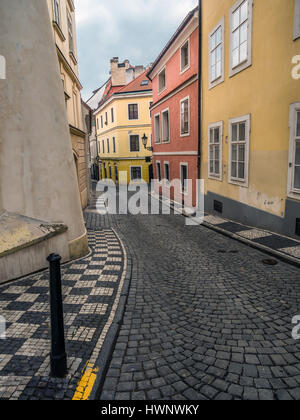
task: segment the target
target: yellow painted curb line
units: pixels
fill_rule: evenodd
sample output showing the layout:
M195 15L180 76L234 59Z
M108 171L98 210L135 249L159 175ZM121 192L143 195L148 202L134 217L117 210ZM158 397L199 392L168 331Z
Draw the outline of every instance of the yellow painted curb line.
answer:
M79 382L78 382L76 390L73 396L72 400L88 400L93 388L94 384L96 380L99 369L94 367L93 365L87 362L86 366L83 370L83 374Z

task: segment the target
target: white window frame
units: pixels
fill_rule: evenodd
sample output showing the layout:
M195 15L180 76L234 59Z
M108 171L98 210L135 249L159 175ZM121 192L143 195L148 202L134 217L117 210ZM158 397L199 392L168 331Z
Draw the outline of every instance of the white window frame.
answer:
M187 181L189 178L189 166L187 162L180 162L180 192L185 195L188 195L189 191L189 182L186 183L186 190L183 190L182 185L182 167L186 167L187 169Z
M61 27L61 13L60 4L60 0L53 0L53 19L56 24L60 27Z
M186 137L190 136L190 96L188 96L180 100L180 137ZM182 134L182 103L186 101L187 99L188 101L188 126L189 128L188 133L186 133Z
M129 136L129 152L132 153L139 153L141 151L140 136L139 134L130 133ZM139 150L137 151L132 151L131 148L131 142L130 140L132 136L138 137Z
M160 182L162 182L162 170L161 161L156 161L156 167L157 175L159 174L158 167L159 164L160 168L160 180L157 176L157 181Z
M296 141L300 141L300 137L296 137L296 115L300 110L300 102L297 102L290 105L290 116L289 120L290 134L289 146L288 179L288 197L293 198L300 199L300 190L294 188L294 182L295 160L295 147Z
M229 76L231 77L247 68L252 65L252 27L253 5L253 0L239 0L231 7L229 14L230 49L229 47ZM247 60L240 62L237 66L233 67L232 62L232 55L233 51L232 47L233 43L233 15L236 10L241 7L241 5L246 1L248 1L248 19L247 42Z
M141 165L130 165L130 181L133 182L141 182L139 181L143 180L143 176L142 167ZM131 172L132 168L140 168L141 172L141 178L139 180L135 179L132 179L132 174Z
M223 177L223 169L222 171L223 165L223 125L224 125L223 121L220 121L215 123L209 124L208 129L208 178L215 180L222 181ZM219 128L220 137L219 146L219 174L213 173L210 170L210 148L212 144L210 142L210 133L211 129L217 129L215 128Z
M157 78L158 76L158 93L159 95L165 91L166 89L167 82L166 79L166 67L163 67L159 72ZM164 70L165 74L165 85L161 90L160 87L160 76L163 72Z
M162 131L161 135L162 139L161 140L163 144L167 144L170 143L170 111L168 107L161 112L161 131ZM165 114L168 113L168 140L164 140L164 114Z
M157 144L161 144L162 140L162 134L161 127L162 129L161 119L161 115L162 114L158 113L154 115L154 143ZM159 117L159 141L157 141L156 122L156 118Z
M294 19L294 35L293 40L298 40L296 39L300 38L300 0L295 0L295 4Z
M190 69L190 37L187 39L186 39L180 48L180 73L181 75L186 72L186 71ZM188 64L184 67L182 67L182 51L186 44L188 44Z
M131 121L135 121L139 120L139 104L135 102L131 102L133 103L129 103L127 104L128 120ZM134 119L130 119L129 116L130 118L129 111L129 106L131 105L137 105L137 111L138 117Z
M164 161L164 175L165 185L168 186L170 185L171 176L170 169L170 162L168 161ZM168 166L169 170L169 179L170 177L169 181L166 177L166 165Z
M69 45L69 51L74 54L75 54L75 47L74 30L74 26L73 17L70 11L68 9L67 12L67 21L68 27Z
M210 33L209 36L209 89L211 89L224 82L225 78L225 17L223 17L220 22L216 25ZM211 37L216 33L219 28L221 28L221 44L220 42L221 50L221 76L213 80L212 81L211 74L211 57L212 53L211 46Z
M251 122L251 116L252 115L248 114L237 118L229 119L229 150L228 179L228 183L241 186L247 188L248 188L249 184L249 173L250 151L250 144ZM232 125L236 124L246 122L245 133L245 175L244 179L233 178L232 175Z

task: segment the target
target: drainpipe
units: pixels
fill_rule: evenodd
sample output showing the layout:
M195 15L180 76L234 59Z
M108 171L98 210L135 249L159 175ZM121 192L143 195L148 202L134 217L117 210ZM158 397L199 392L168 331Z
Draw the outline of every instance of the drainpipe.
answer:
M202 0L199 0L199 46L198 53L199 51L198 74L198 154L197 171L198 179L202 178L201 177L201 160L202 138L202 84Z

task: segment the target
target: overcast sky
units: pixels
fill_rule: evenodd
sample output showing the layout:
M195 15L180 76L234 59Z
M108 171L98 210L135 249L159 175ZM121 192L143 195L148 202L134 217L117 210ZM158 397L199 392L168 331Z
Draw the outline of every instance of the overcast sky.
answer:
M129 58L131 65L146 65L153 62L186 15L191 10L198 4L198 0L75 0L77 28L78 50L80 79L84 87L82 93L83 99L87 100L91 95L91 93L108 79L109 75L110 59L117 55L121 62Z

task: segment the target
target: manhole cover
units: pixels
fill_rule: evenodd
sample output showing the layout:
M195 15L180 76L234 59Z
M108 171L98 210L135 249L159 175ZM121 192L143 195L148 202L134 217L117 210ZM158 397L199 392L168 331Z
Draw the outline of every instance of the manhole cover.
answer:
M278 264L278 261L277 261L273 259L266 259L262 260L262 261L264 265L274 266Z

